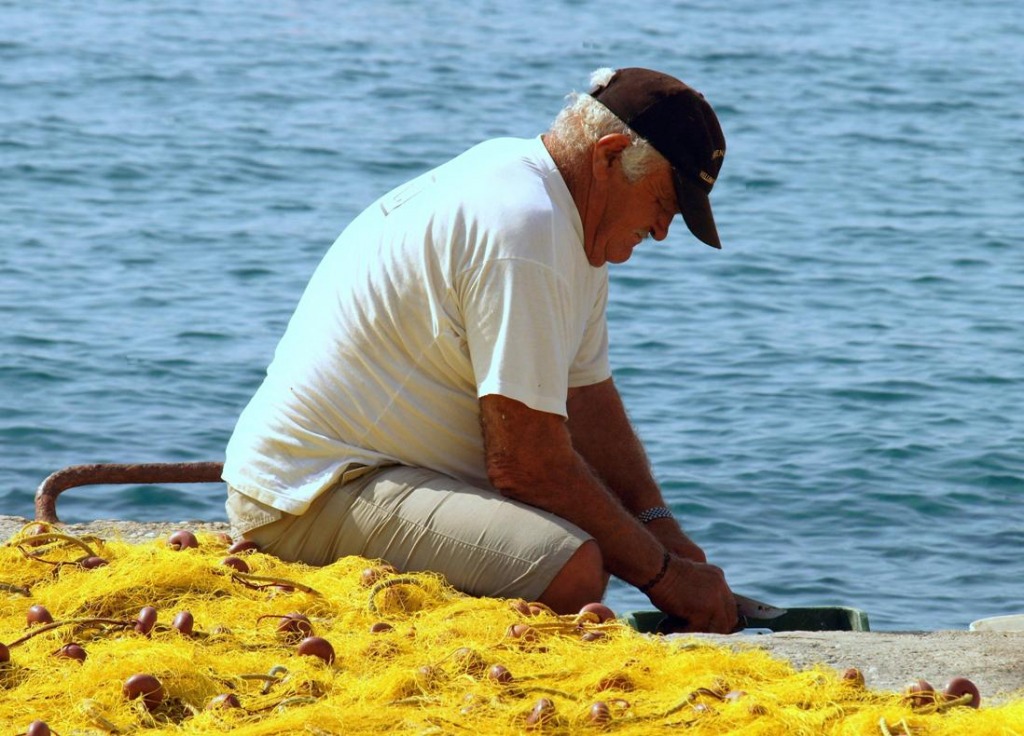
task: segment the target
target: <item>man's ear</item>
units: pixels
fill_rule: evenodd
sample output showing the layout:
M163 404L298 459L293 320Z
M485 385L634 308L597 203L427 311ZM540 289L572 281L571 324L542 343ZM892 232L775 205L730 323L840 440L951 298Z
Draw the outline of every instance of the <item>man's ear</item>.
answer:
M592 154L592 169L594 177L600 180L606 179L612 170L614 163L620 159L622 153L631 143L630 137L625 134L617 133L603 136L595 143Z

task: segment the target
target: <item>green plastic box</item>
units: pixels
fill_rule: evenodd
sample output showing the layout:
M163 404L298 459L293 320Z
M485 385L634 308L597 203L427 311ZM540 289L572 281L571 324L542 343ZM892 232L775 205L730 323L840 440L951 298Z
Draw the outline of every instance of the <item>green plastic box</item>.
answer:
M747 619L745 630L768 630L772 632L801 631L870 631L867 613L856 608L832 606L833 607L801 607L788 609L786 613L774 619ZM672 633L671 618L659 611L636 611L623 614L619 618L641 633Z

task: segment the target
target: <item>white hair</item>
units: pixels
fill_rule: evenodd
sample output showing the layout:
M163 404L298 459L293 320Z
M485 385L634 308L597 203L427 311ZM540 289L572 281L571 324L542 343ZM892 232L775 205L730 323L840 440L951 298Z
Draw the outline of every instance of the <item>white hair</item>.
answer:
M627 134L632 142L623 152L621 160L624 174L631 183L643 177L658 163L666 161L646 139L642 138L606 107L589 94L574 92L567 96L568 103L557 116L551 127L551 132L573 153L582 154L603 136L611 134ZM591 73L591 88L602 86L608 82L616 71L610 68L600 68Z

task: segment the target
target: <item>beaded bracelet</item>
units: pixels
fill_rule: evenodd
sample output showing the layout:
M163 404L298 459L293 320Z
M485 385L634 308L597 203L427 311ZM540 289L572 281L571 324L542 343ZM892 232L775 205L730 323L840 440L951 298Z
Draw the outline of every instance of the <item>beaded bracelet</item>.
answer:
M646 509L635 516L641 523L645 524L656 519L665 518L674 518L672 511L668 508L663 506Z
M638 587L639 591L645 594L660 582L667 572L671 558L670 553L664 550L662 566L659 572L649 581L645 584Z

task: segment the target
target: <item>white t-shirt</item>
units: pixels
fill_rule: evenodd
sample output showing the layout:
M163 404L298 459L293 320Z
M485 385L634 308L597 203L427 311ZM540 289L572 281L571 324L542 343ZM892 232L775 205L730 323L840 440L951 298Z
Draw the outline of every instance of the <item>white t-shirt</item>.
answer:
M594 384L610 377L605 316L608 285L607 267L594 268L585 257L581 219L566 185L540 138L490 140L383 196L358 216L338 238L315 272L277 348L265 380L241 415L227 447L224 480L241 493L286 513L299 514L351 464L374 466L389 463L426 467L488 489L478 399L495 393L524 403L533 409L565 416L568 387Z

